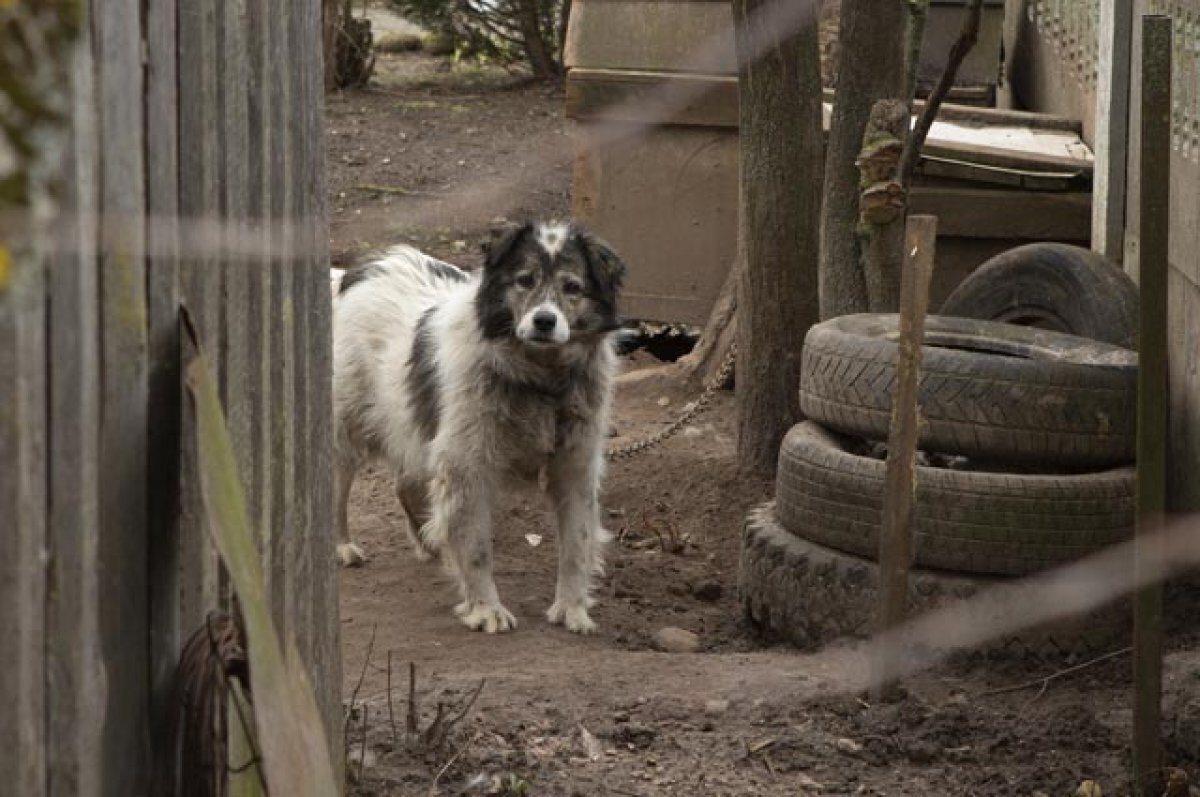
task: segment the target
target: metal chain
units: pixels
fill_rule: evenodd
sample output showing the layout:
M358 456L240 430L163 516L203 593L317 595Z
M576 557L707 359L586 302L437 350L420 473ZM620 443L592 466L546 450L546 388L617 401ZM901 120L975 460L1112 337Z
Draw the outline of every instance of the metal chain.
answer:
M672 437L694 420L706 410L714 394L725 384L732 373L736 357L736 342L730 348L727 355L718 371L705 387L696 401L664 429L646 438L607 451L607 459L614 460L629 458L642 453Z

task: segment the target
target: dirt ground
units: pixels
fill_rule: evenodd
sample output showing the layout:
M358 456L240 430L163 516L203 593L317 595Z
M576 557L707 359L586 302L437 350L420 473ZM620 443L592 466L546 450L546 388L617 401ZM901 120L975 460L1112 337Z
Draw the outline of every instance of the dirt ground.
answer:
M489 636L468 631L452 616L453 588L436 564L420 564L410 555L390 481L377 471L360 478L354 492L350 525L371 558L365 567L343 571L341 605L350 770L356 795L500 794L519 795L1071 795L1085 778L1099 781L1106 795L1126 794L1129 724L1128 655L1044 682L1037 680L1065 666L1061 661L951 664L911 680L905 700L874 706L848 686L862 662L853 649L805 653L766 644L742 624L736 597L739 533L744 512L771 495L771 484L738 475L734 454L734 405L725 393L693 428L639 458L613 463L603 497L608 526L616 535L594 613L599 633L581 638L549 625L542 616L554 591L555 547L550 514L536 491L504 495L496 517L496 574L502 597L521 623L513 634ZM369 89L332 95L328 101L328 155L332 251L339 264L377 247L405 241L469 267L477 263L476 242L496 217L565 216L569 211L571 144L560 88L519 82L502 72L461 66L419 54L381 56L378 78ZM651 380L619 390L615 423L622 442L654 431L694 397L674 384ZM1188 700L1200 678L1197 657L1174 653L1168 683L1185 720L1200 714ZM692 631L699 641L695 652L659 653L651 638L666 626ZM1173 729L1172 761L1194 765L1200 736L1190 736ZM409 725L409 664L416 666L415 736ZM463 719L445 727L481 683L483 688ZM645 351L628 358L630 370L655 364Z

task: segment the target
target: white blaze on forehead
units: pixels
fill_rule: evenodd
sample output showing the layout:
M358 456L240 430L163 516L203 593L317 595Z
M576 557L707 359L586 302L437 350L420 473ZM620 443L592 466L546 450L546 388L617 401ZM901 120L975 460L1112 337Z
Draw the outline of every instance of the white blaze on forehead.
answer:
M560 253L568 238L569 228L567 224L555 222L537 224L535 236L538 243L552 258Z

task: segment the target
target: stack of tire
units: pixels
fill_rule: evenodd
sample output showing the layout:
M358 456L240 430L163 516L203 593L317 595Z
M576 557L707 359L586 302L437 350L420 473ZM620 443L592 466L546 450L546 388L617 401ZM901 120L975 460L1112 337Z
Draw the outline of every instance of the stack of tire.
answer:
M919 610L972 594L981 587L1062 565L1132 536L1134 522L1137 289L1120 268L1087 250L1056 244L1035 244L1008 251L978 268L926 322L918 401L921 418L914 526L914 556L910 603ZM775 501L752 512L744 529L740 582L744 613L759 629L807 646L870 631L874 614L886 447L897 356L898 316L885 314L842 316L814 326L807 335L802 358L800 401L806 420L790 430L780 450ZM1112 643L1094 617L999 642L1069 651ZM1127 614L1105 624L1116 630L1127 626Z

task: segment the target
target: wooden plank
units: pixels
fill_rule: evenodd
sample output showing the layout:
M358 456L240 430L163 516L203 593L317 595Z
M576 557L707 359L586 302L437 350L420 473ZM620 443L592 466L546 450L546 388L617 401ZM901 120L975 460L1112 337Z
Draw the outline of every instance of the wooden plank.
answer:
M172 705L170 686L187 630L180 627L179 546L180 436L181 406L178 327L179 283L179 226L178 77L176 60L177 0L148 0L146 7L146 103L148 123L146 130L147 210L147 282L149 379L148 482L150 535L148 567L150 615L149 663L151 675L152 724L155 729L165 729ZM157 731L151 736L156 761L174 753L163 747L169 735Z
M221 276L219 253L221 238L216 224L220 206L218 146L220 110L216 69L221 56L217 42L216 5L209 3L178 3L178 12L179 200L182 227L179 275L181 297L191 312L208 351L219 352L219 307ZM198 488L193 432L185 412L181 436L179 560L180 626L185 637L201 626L208 611L220 603L218 556L209 541Z
M290 167L294 205L288 218L295 247L286 267L291 271L292 339L292 390L291 433L293 437L294 519L292 535L290 627L294 639L311 676L313 623L311 538L313 531L310 519L309 432L310 413L309 392L309 368L313 342L309 336L309 274L313 264L312 251L317 235L309 214L314 200L311 194L311 172L321 170L321 161L315 159L317 144L312 138L308 115L317 99L309 95L309 69L320 62L312 56L320 52L319 43L306 39L306 5L293 3L287 7L285 27L294 56L301 54L304 68L292 67L288 72L293 124L289 125Z
M566 85L566 113L569 118L635 122L639 123L707 126L738 128L738 112L737 76L674 74L652 72L577 68L570 71Z
M313 681L325 723L336 773L341 773L344 748L342 739L340 618L333 518L332 465L333 430L332 421L332 313L328 282L328 227L324 159L324 96L318 68L307 70L303 127L307 145L308 209L305 227L312 234L307 248L311 255L306 274L308 334L305 345L309 355L306 388L309 403L307 444L309 452L307 489L309 530L307 555L310 559L312 620L311 661ZM303 6L304 19L302 39L313 52L319 51L322 24L315 5Z
M1005 168L1038 169L1055 172L1068 171L1090 175L1093 168L1089 162L1076 158L1045 153L948 140L938 140L936 127L931 133L922 150L924 154L948 158L955 158L979 164Z
M247 495L248 507L258 538L260 552L264 553L271 526L270 436L271 402L270 344L269 329L270 322L271 235L267 217L271 207L270 152L274 145L271 124L269 92L267 83L270 69L268 27L270 23L265 3L255 2L248 5L246 43L250 78L247 93L248 115L247 246L254 250L244 259L248 275L248 299L246 341L251 400L250 435L253 442Z
M272 140L269 163L271 187L272 273L270 302L271 414L271 441L270 450L272 501L270 539L264 547L268 585L273 614L285 640L294 634L291 622L295 597L294 572L295 488L294 347L295 308L292 301L294 280L292 261L295 245L291 223L295 216L295 194L293 141L291 133L294 126L292 87L289 74L295 67L292 56L290 32L286 22L293 4L284 0L269 0L269 88Z
M963 180L979 184L989 184L1017 189L1043 191L1063 191L1088 187L1080 172L1046 172L991 166L955 159L923 155L917 172L923 176Z
M572 5L563 62L569 67L602 67L672 71L701 71L712 74L737 75L737 61L734 50L732 19L729 3L648 2L644 0L575 0ZM697 57L706 59L702 69L696 67Z
M56 664L47 670L50 753L48 780L49 794L55 797L98 797L102 792L101 776L104 718L100 629L99 537L100 519L100 313L98 257L99 160L96 68L91 37L78 44L72 66L72 144L67 153L63 224L59 232L68 245L62 249L51 271L50 337L51 399L50 505L52 558L46 608L48 658Z
M937 218L932 216L910 215L907 220L904 241L905 248L900 291L900 319L895 391L892 400L879 545L880 584L877 613L877 633L885 633L899 627L907 617L909 594L909 570L913 555L913 532L916 489L916 455L920 423L917 399L924 332L937 235ZM893 699L904 652L897 641L890 645L881 646L873 663L872 696L876 701Z
M249 88L252 78L248 45L248 0L224 0L217 22L221 52L219 75L221 102L221 199L225 245L221 265L223 273L221 296L221 345L219 363L223 389L223 404L238 467L247 495L252 491L254 438L252 434L254 407L255 374L251 367L252 356L250 291L252 258L245 248L250 210L250 128Z
M1095 251L1120 264L1124 257L1124 235L1126 204L1126 180L1128 150L1130 74L1133 20L1132 5L1126 0L1099 0L1099 56L1096 106L1096 161L1092 222L1092 246Z
M909 199L910 213L938 216L941 236L958 236L970 238L1006 238L1036 240L1061 240L1088 241L1090 234L1090 195L1085 192L1034 192L918 185L912 189Z
M569 118L603 118L656 123L662 118L662 97L693 96L697 98L669 116L669 123L737 128L737 80L731 76L588 67L577 67L569 71L566 83L566 113ZM1082 126L1079 120L1053 114L979 107L945 103L938 112L939 121L983 126L1027 127L1036 131L1082 134ZM826 88L823 95L826 105L835 102L835 91ZM913 105L914 113L923 112L924 100L916 100ZM615 115L610 111L619 107L621 111Z
M46 494L46 446L47 442L44 254L26 231L0 237L0 254L4 268L0 278L0 415L0 504L4 508L6 530L0 536L0 634L6 653L0 673L0 705L6 706L6 718L0 725L0 765L5 767L5 780L19 795L44 796L46 783L45 616L47 541Z
M149 672L145 653L148 634L146 488L147 427L147 335L144 218L145 205L144 116L141 11L140 0L110 0L95 7L94 33L98 48L99 129L101 226L100 231L101 414L100 439L100 537L98 543L99 591L104 598L99 617L105 682L103 783L106 794L138 794L145 788Z
M1141 78L1140 197L1140 277L1137 452L1137 521L1134 552L1135 580L1147 584L1136 592L1134 600L1134 689L1133 782L1135 795L1159 795L1162 790L1162 762L1163 583L1145 579L1164 565L1161 538L1165 523L1167 459L1168 364L1167 313L1171 139L1172 28L1169 16L1146 16L1142 18L1143 45Z

